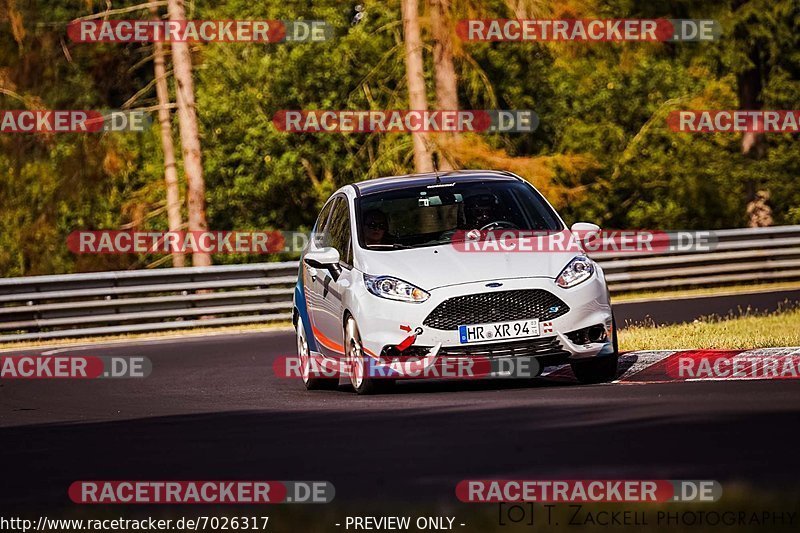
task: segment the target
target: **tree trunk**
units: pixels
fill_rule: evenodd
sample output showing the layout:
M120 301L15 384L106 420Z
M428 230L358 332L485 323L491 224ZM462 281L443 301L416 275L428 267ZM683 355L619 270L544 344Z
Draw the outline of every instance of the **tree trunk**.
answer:
M747 57L752 64L745 70L737 73L737 84L740 110L761 110L763 106L763 88L767 73L762 57L762 47L766 45L759 39L753 40L750 34L750 26L742 22L734 28L734 38L747 45ZM746 181L745 187L746 215L748 219L748 224L757 227L766 219L759 215L762 206L768 208L766 202L769 197L769 191L759 191L759 177L754 177ZM767 149L766 138L763 133L745 132L742 137L741 148L743 156L755 159L765 159ZM748 3L748 0L734 0L733 5L734 14ZM761 193L766 194L766 198L758 198ZM771 224L771 214L767 214L769 219Z
M428 0L430 9L431 30L433 41L433 53L436 100L437 109L453 111L458 109L457 86L457 77L455 71L453 59L453 41L450 14L451 0ZM445 154L445 157L440 158L440 169L445 171L454 169ZM445 134L446 139L452 140L453 134Z
M170 232L176 232L182 230L181 205L174 146L172 137L169 94L166 73L164 50L164 44L157 40L154 44L154 69L156 81L156 91L158 103L158 116L164 159L164 173L166 188L168 226ZM183 253L175 250L172 254L173 267L185 267L185 258ZM157 7L151 6L150 11L154 19L159 20Z
M191 56L188 43L184 41L172 41L174 75L176 83L176 94L184 167L187 183L188 231L204 231L208 229L205 213L204 182L197 118L192 76ZM168 13L171 20L185 21L184 0L168 0ZM193 250L192 260L193 266L206 266L211 264L210 254Z
M749 58L753 63L753 67L737 75L740 110L759 110L763 108L762 93L763 86L762 75L763 68L759 50L754 47L749 54ZM763 133L745 132L742 139L742 153L760 159L766 155L765 137Z
M406 72L409 96L409 105L412 110L421 111L427 111L428 107L426 95L422 53L422 44L420 34L417 0L402 0L402 12L406 60ZM414 132L412 136L416 172L429 172L433 170L431 153L427 132Z

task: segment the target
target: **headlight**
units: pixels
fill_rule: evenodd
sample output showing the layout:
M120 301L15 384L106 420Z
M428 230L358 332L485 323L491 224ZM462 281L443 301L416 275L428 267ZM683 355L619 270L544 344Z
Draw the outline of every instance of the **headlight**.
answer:
M592 260L585 256L577 256L570 261L564 268L556 279L556 284L563 288L569 288L579 284L588 279L592 276L595 270L594 264Z
M380 297L394 300L419 303L428 299L430 295L425 291L407 282L393 277L385 276L373 276L364 274L364 279L366 286L371 293Z

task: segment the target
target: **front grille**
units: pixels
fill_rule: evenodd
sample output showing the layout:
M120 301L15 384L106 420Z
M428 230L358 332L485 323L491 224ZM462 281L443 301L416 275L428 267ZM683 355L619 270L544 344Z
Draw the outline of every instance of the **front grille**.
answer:
M541 322L551 320L568 313L569 308L563 301L553 294L543 289L528 289L474 294L451 298L439 304L426 318L423 323L425 326L445 330L456 330L459 325L467 325L538 318Z
M496 343L443 347L438 355L448 357L485 357L489 358L498 357L537 357L544 366L552 364L559 364L570 355L562 346L557 337L540 338Z

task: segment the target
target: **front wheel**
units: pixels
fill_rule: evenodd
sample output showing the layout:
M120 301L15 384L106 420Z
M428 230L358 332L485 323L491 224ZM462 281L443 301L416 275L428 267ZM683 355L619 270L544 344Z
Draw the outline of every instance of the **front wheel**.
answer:
M350 380L355 392L361 395L373 394L390 388L393 383L392 379L370 377L370 366L368 356L363 352L359 330L354 319L349 317L345 326L346 358L348 363Z
M584 361L571 363L572 371L579 382L585 384L593 384L611 381L617 377L618 367L618 353L614 354L594 357Z
M576 362L571 364L572 369L575 376L581 384L591 384L602 383L614 380L617 376L618 372L619 351L618 346L618 339L615 319L612 315L612 340L613 354L603 356L599 356L583 361Z

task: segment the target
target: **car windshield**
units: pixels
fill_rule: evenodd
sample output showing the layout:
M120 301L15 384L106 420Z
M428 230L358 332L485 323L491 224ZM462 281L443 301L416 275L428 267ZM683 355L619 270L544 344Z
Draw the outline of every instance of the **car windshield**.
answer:
M362 247L375 250L387 250L440 245L452 242L456 236L470 230L510 229L519 230L562 230L563 226L554 212L535 189L523 182L488 180L484 181L455 182L413 187L369 194L359 198L359 241Z

